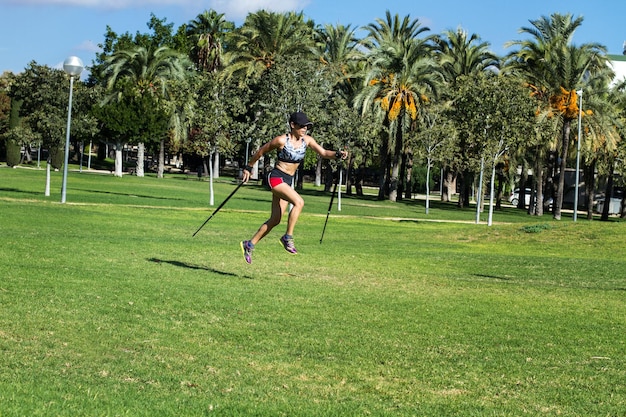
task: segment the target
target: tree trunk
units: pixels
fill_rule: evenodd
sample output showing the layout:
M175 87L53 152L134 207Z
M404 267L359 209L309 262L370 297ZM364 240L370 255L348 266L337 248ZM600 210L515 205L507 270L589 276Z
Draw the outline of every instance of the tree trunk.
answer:
M121 143L116 143L115 148L115 171L114 176L118 177L122 177L123 165L123 144Z
M220 154L217 148L214 152L214 156L213 157L214 159L213 164L214 162L213 169L213 176L214 178L218 178L220 177L219 173L220 163Z
M352 195L352 188L354 181L354 171L352 168L352 156L351 152L348 156L346 167L345 169L346 175L345 184L346 182L346 195Z
M541 217L544 213L544 202L545 200L543 183L544 185L544 175L543 164L541 158L537 158L537 165L535 171L535 176L534 180L535 184L537 200L536 208L534 214Z
M455 174L451 169L447 168L444 171L444 177L442 186L441 201L444 202L450 202L453 192L452 188L455 180Z
M321 186L322 178L322 158L318 156L316 165L315 178L315 186L317 187Z
M471 188L472 180L470 171L468 169L464 169L462 173L456 177L461 179L460 190L458 201L458 208L463 208L467 206L469 202L470 188Z
M325 160L325 168L324 173L325 171L324 180L324 191L326 192L330 192L333 186L334 178L334 174L328 160Z
M593 220L593 205L595 190L595 174L596 160L594 159L588 164L583 167L583 173L585 184L586 197L585 204L587 215L587 220Z
M401 201L404 197L403 195L405 191L406 183L406 163L407 165L406 157L406 153L403 151L400 161L399 178L398 182L397 201Z
M380 170L379 185L378 200L384 200L386 193L386 188L388 177L388 167L389 139L387 134L383 132L383 136L381 144L380 157Z
M612 196L613 186L614 166L614 162L615 161L611 160L609 165L610 167L605 193L604 201L603 210L601 214L601 221L608 221L610 207L610 203Z
M562 133L562 141L561 156L559 178L556 197L554 204L554 214L553 216L555 220L561 220L561 212L564 194L565 175L567 164L567 156L569 145L569 140L571 128L571 119L565 119L564 121Z
M402 127L402 122L401 118L398 118L396 132L395 145L394 149L394 153L392 157L391 174L390 186L389 195L389 201L396 202L398 198L399 180L400 179L399 175L402 153L403 146Z
M498 210L501 210L501 206L503 191L504 176L501 166L500 168L497 172L498 183L496 193L496 204L495 208Z
M144 177L144 171L145 149L145 145L143 142L139 142L137 146L138 152L137 151L136 172L136 176L139 177Z
M405 194L405 199L412 199L412 186L411 182L412 180L413 158L413 152L408 148L406 154L405 152L406 159Z
M158 167L157 174L157 178L163 178L164 173L165 157L165 139L161 139L159 148Z

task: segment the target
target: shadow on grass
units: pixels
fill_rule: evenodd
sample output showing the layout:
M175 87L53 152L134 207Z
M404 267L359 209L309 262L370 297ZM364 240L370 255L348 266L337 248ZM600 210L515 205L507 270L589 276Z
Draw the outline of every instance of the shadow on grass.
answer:
M149 258L147 261L160 264L164 263L183 268L195 270L202 270L217 274L223 276L244 278L249 279L253 279L248 276L241 276L233 273L221 271L211 268L204 266L190 264L183 262L172 260L166 260L155 258Z
M510 281L510 278L503 277L494 275L484 274L473 274L473 276L490 279L506 281Z
M22 190L15 188L0 188L0 192L9 192L27 194L38 195L42 193L38 191L28 191Z
M133 197L149 199L162 200L175 200L179 201L184 200L180 198L160 197L158 196L142 195L126 193L122 193L107 191L89 190L83 189L79 189L75 188L74 190L81 191L88 193L96 193L112 195L117 195L127 197Z

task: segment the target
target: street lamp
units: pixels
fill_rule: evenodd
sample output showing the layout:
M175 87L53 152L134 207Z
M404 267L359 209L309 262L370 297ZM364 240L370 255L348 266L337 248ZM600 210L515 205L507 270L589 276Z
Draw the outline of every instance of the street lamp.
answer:
M576 162L575 185L574 210L573 213L573 221L577 221L577 214L579 194L579 178L580 156L580 151L582 136L581 124L582 114L582 105L583 89L575 91L579 98L579 104L578 127L578 132L577 153Z
M72 98L74 77L80 75L84 68L83 63L80 58L73 56L66 58L63 64L63 69L70 77L70 81L69 100L66 133L66 138L64 158L64 166L61 195L61 203L65 203L66 201L67 175L68 171L69 153L70 131L71 120Z

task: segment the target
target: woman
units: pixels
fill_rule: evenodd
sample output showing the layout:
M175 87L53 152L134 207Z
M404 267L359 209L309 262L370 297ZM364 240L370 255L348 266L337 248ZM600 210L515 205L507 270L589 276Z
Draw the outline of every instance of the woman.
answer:
M289 213L286 233L279 239L286 251L292 254L297 254L293 238L294 228L304 205L304 200L292 186L296 172L305 155L306 149L310 148L324 158L329 159L343 159L347 158L347 152L326 150L306 133L312 124L303 112L296 112L291 114L289 120L290 132L276 137L262 146L249 161L249 165L243 169L243 182L246 183L250 177L253 165L264 155L274 149L278 150L278 160L275 166L268 175L268 183L273 194L272 201L271 216L258 230L251 239L242 241L241 246L246 263L252 263L252 253L256 244L281 222L282 217L289 203L293 206Z

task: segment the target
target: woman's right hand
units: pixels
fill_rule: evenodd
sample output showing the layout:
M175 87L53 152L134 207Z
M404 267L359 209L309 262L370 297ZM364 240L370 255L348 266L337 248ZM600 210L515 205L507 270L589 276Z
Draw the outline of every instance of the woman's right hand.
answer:
M243 183L247 183L251 176L252 172L252 168L248 166L246 166L243 168L242 175L242 181Z

